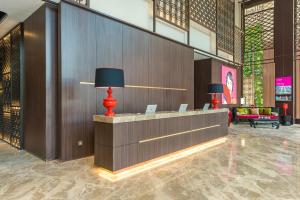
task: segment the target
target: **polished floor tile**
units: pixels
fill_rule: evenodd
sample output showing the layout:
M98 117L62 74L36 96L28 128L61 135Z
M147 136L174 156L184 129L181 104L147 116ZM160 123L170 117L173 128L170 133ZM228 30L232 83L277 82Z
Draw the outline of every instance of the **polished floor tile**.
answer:
M13 199L62 199L83 200L87 199L108 200L129 199L156 200L186 200L191 199L202 200L242 200L246 199L277 200L300 199L300 126L283 127L278 130L267 127L251 128L247 125L231 126L227 143L168 164L120 181L112 183L98 176L93 165L93 157L63 163L55 161L45 162L23 151L19 152L6 144L0 142L0 199L8 200Z

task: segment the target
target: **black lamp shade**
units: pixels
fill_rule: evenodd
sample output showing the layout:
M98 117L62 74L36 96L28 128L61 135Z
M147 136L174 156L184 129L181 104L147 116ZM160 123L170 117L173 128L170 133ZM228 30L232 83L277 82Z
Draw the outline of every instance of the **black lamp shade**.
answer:
M103 87L124 87L124 73L122 69L108 68L98 68L97 70L96 68L95 82L95 86L96 88Z
M208 93L211 94L223 93L223 84L210 84L208 89Z

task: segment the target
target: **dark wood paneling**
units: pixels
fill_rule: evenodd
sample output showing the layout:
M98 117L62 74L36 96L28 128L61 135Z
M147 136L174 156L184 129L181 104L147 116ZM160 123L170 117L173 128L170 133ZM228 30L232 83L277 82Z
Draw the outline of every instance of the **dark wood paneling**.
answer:
M46 160L50 160L54 159L58 157L57 145L57 88L57 84L58 58L58 51L57 53L58 45L58 13L57 8L49 7L51 6L46 6L46 33L45 31L46 37L46 65L45 80L46 94L45 92L46 97L45 102L46 100Z
M25 68L25 91L24 114L24 140L25 150L26 150L42 158L46 158L45 151L45 97L45 28L45 7L41 7L30 17L24 22L24 26Z
M80 85L79 83L85 81L94 83L95 69L102 67L110 67L123 69L125 74L125 85L141 86L170 87L187 88L189 91L172 91L142 88L115 88L113 95L118 101L118 105L114 112L121 113L130 113L145 112L146 104L158 104L158 110L165 110L178 109L180 103L187 102L193 104L194 93L193 86L193 49L187 47L153 35L86 10L81 9L68 3L62 2L60 8L60 26L61 34L60 38L61 42L60 46L61 56L59 75L60 82L59 91L60 118L61 148L62 160L69 160L86 156L92 154L93 132L92 116L96 113L103 114L105 110L102 105L102 99L107 96L105 89L97 89L88 85ZM77 146L79 140L83 141L83 146ZM189 108L193 108L192 104Z
M87 81L94 82L94 77L95 69L97 66L96 60L97 42L98 35L96 35L96 16L79 8L62 3L60 6L60 31L60 42L61 54L59 70L60 88L60 97L59 101L61 112L59 118L61 122L60 130L61 138L61 152L60 156L62 160L68 160L85 156L93 154L93 125L92 120L93 114L96 114L96 95L95 88L82 85L80 85L80 81ZM77 145L79 141L82 141L82 146Z
M177 117L142 121L112 124L102 123L95 122L95 164L109 170L114 171L126 168L146 161L196 145L221 137L226 136L228 133L227 120L228 122L228 116L227 112L221 112L219 113L204 114L198 115ZM202 130L196 130L194 129L207 128ZM149 141L144 141L155 138L155 140ZM166 136L163 138L157 138L162 136ZM175 136L171 134L179 134Z
M294 5L293 1L280 0L276 0L274 3L274 41L275 67L276 65L275 72L275 77L289 76L293 77L294 69L294 62L293 57L294 53L294 36L293 38L294 30ZM287 102L289 106L287 113L293 116L294 112L293 102ZM276 107L282 107L282 102L276 102Z
M57 11L47 5L44 5L40 8L24 22L24 51L25 61L24 114L24 128L25 150L26 150L42 158L42 159L51 160L56 158L56 90L57 52L57 33L56 29L57 25Z
M170 48L170 43L162 38L158 38L154 36L150 36L149 49L149 86L160 87L165 87L170 88L170 81L169 77L171 63ZM165 90L154 90L150 89L149 92L149 104L157 104L157 110L161 111L162 110L170 110L171 106L170 105L170 96L168 96L168 92Z
M149 86L149 76L148 78L149 70L149 34L124 25L123 28L123 65L125 73L125 82L127 85L142 86ZM124 112L127 113L131 112L136 113L140 112L145 112L145 107L148 103L149 95L149 89L143 88L145 89L125 88L124 91ZM139 97L137 98L131 98L133 97Z
M183 74L180 76L183 76L183 88L186 88L187 90L188 91L184 92L184 96L183 98L185 103L186 101L189 105L188 109L194 109L194 51L186 47L184 47L184 53L183 51L184 58L183 56L184 61L183 66Z
M205 59L207 60L203 60L195 61L194 66L194 91L194 101L195 109L198 109L203 108L204 104L207 103L211 102L211 95L208 94L208 84L212 82L211 76L212 70L211 59Z
M275 63L271 62L269 63L263 64L263 103L265 107L275 107ZM265 60L269 60L270 58L270 62L274 57L274 50L272 49L270 50L265 50L264 53L264 58Z
M123 47L122 36L122 24L109 19L104 18L100 16L96 16L96 25L95 23L96 31L96 41L97 47L96 60L97 58L96 67L99 68L114 68L123 69L123 58L122 60L123 55L122 51ZM123 103L124 97L123 89L119 88L115 88L113 91L113 96L118 100L118 104L114 111L118 113L123 113L124 109ZM97 113L104 113L105 109L102 105L102 101L107 95L106 89L97 89ZM91 67L91 75L94 79L95 68ZM93 15L93 13L87 12L89 15ZM90 81L94 83L94 80Z
M195 74L194 72L195 80L195 89L194 87L195 94L194 99L195 97L195 108L203 108L204 104L206 103L210 103L211 101L211 95L207 93L208 91L208 85L211 83L222 83L221 76L222 69L222 65L224 65L228 67L236 68L237 70L237 104L225 105L219 104L219 107L231 107L239 105L242 91L242 71L240 67L236 67L232 66L229 64L223 63L214 59L207 59L203 60L195 61L194 65L195 67ZM221 102L221 94L220 94L216 96Z

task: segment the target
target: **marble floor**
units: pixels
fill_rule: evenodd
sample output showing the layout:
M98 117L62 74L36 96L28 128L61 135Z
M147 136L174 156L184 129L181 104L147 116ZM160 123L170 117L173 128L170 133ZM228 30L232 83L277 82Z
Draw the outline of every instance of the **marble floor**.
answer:
M105 180L97 175L93 166L93 157L63 163L55 161L45 162L23 151L19 152L4 143L0 143L0 200L25 199L36 200L47 199L62 199L83 200L87 199L108 200L129 199L154 200L187 200L191 199L202 200L233 200L256 199L279 200L300 199L300 126L283 127L278 130L267 128L250 129L248 125L237 125L231 127L227 143L168 164L163 166L114 183Z

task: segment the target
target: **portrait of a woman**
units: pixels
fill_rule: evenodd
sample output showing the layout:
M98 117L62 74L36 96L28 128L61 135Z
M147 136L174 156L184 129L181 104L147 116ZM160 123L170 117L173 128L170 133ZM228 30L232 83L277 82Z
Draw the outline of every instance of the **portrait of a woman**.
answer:
M236 102L236 69L223 66L222 67L222 84L224 85L224 89L222 101L223 104L235 104Z

